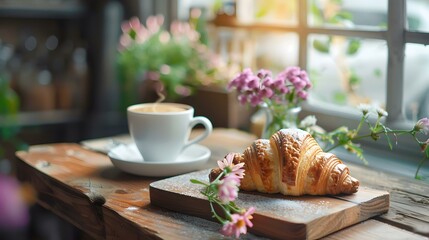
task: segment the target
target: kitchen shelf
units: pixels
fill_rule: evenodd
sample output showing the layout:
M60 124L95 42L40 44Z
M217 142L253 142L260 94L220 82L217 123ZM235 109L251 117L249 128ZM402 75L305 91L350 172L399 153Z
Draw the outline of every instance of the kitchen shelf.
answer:
M84 113L80 110L53 110L49 111L20 112L17 115L1 116L0 117L1 126L5 127L10 126L15 126L17 125L25 127L42 125L57 124L75 123L81 121L84 115Z
M19 2L4 2L0 3L0 17L5 18L26 18L55 19L76 19L81 17L85 15L87 11L87 7L85 5L78 2L70 2L48 3L36 3L28 1L23 1Z

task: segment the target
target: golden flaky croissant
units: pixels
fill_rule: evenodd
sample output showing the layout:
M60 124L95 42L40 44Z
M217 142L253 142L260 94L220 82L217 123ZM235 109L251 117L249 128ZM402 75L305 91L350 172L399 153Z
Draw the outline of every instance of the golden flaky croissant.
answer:
M297 129L282 129L270 137L270 139L259 139L254 141L252 145L245 149L244 154L235 153L233 162L236 164L244 162L245 175L241 182L240 189L250 191L257 191L267 193L279 193L296 196L308 194L311 195L333 195L342 193L349 194L357 192L359 185L359 181L349 175L349 169L334 154L323 152L321 148L315 140L308 132ZM211 170L209 177L211 182L220 174L221 170L217 168Z

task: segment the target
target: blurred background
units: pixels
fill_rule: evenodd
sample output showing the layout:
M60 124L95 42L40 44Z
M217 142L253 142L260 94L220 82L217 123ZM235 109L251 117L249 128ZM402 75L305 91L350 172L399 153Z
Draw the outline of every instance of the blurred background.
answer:
M31 213L13 228L0 228L0 237L9 235L13 239L85 239L82 233L35 205L30 187L19 185L13 178L13 160L15 150L25 150L29 145L58 142L79 142L83 140L127 133L125 110L129 104L158 100L161 91L169 101L185 102L194 106L198 115L208 116L216 127L238 128L249 132L251 117L255 110L239 105L234 94L226 91L226 83L244 68L267 68L276 73L289 66L297 65L307 70L314 87L304 112L315 113L320 119L319 124L327 129L359 119L352 111L359 103L366 103L388 109L390 122L403 125L429 115L429 78L425 71L429 68L428 34L429 30L429 2L425 0L390 1L314 0L93 0L0 0L0 172L5 178L0 181L18 194L25 193L27 197L22 200L22 208L31 204ZM403 41L395 44L393 25L402 23L389 15L404 9ZM186 41L163 50L163 54L150 55L150 49L157 49L170 38L184 37ZM165 40L162 34L153 41L141 30L141 25L153 35L153 29L163 28L171 33ZM141 44L141 48L131 49L127 37L131 28ZM11 198L11 191L0 191L0 198ZM187 24L178 26L173 23L178 20ZM395 59L396 50L404 58Z

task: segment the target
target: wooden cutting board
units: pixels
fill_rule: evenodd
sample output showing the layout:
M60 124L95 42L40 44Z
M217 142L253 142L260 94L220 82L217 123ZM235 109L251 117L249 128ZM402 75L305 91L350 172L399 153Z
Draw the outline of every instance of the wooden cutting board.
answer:
M387 212L389 207L389 193L361 186L358 192L352 195L328 196L304 196L298 197L284 196L280 194L265 194L254 192L247 192L241 191L236 202L238 206L247 208L252 206L256 208L252 221L254 225L249 231L257 235L277 239L317 239L339 230L377 215ZM190 179L196 179L207 182L209 170L204 170L156 181L150 184L150 196L151 204L171 210L215 221L212 217L208 201L200 192L203 187L190 182Z

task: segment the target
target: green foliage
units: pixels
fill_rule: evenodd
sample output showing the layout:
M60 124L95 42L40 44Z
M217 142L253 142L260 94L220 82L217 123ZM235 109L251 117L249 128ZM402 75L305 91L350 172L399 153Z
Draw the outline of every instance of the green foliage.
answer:
M333 98L334 96L334 102L340 104L344 105L345 104L347 103L347 94L345 92L337 91L339 92L335 92Z
M0 76L0 117L3 117L6 121L0 125L0 136L2 140L10 140L19 132L19 128L16 124L16 116L19 110L19 99L17 94L10 87L8 81L4 76Z
M373 71L374 76L379 77L381 77L382 73L381 69L378 68L374 69L374 73Z
M347 49L346 51L347 55L353 55L357 53L361 46L361 41L358 39L349 39Z
M8 143L14 146L18 150L28 149L28 145L19 140L17 136L20 131L20 127L17 123L17 115L19 111L20 103L18 96L12 88L10 88L8 79L4 75L0 75L0 118L3 119L0 125L0 141L3 143ZM6 151L0 144L0 158L4 156Z
M361 79L360 78L356 73L355 71L351 71L350 77L349 78L349 82L350 86L353 86L351 87L359 85L361 83Z
M308 128L311 135L318 141L324 143L324 152L329 152L338 147L342 146L348 151L354 154L366 164L367 162L363 155L364 151L356 142L357 141L365 138L369 138L375 141L380 139L381 135L385 135L390 150L392 150L393 146L391 138L392 134L396 139L398 135L407 134L411 135L424 153L424 157L420 162L416 170L415 177L417 179L422 179L418 174L420 169L429 158L429 139L423 142L418 139L416 133L421 132L425 132L425 126L419 126L420 122L427 119L420 119L413 128L409 130L395 130L391 129L382 123L381 120L383 117L387 116L387 112L381 109L371 109L366 105L361 105L362 117L357 127L351 130L343 126L336 129L330 132L319 131L317 128ZM378 117L374 123L370 122L368 118L369 114L373 114L375 111ZM362 126L367 125L369 132L361 133Z
M204 39L199 38L200 35L186 23L179 23L183 25L176 28L177 33L173 34L164 30L160 24L156 31L146 29L143 25L136 26L123 33L122 37L129 39L129 43L122 47L117 57L117 61L118 77L121 89L121 109L125 109L129 105L139 102L140 92L141 86L144 81L149 80L161 81L163 88L163 93L167 99L173 101L183 96L191 94L197 86L201 85L200 78L213 76L217 70L212 64L212 60L215 56L205 44L208 40L206 35ZM204 26L199 19L193 26L200 29Z
M330 51L330 47L331 43L330 39L326 41L323 41L316 39L313 42L313 46L318 52L323 53L329 53Z
M321 10L317 5L315 0L312 0L310 6L310 12L314 18L315 22L319 24L323 23L323 14Z
M332 18L328 20L328 22L334 24L338 24L343 22L347 20L352 20L352 14L350 12L344 11L340 11L336 13Z

